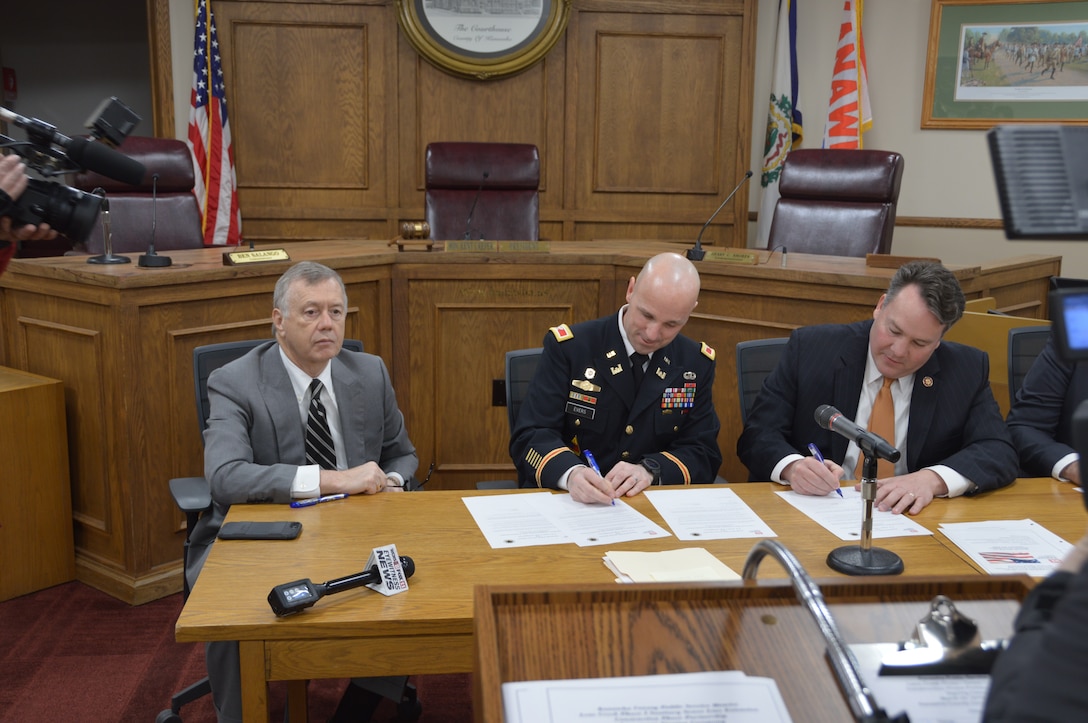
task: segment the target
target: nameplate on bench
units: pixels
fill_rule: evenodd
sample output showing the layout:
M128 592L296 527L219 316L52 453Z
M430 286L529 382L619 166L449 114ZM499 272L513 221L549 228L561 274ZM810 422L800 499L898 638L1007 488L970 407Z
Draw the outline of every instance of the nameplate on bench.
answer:
M705 251L704 260L730 263L749 264L754 265L759 263L759 254L753 251L729 250L719 250L709 249Z
M288 261L290 258L285 249L263 249L259 250L230 251L223 253L223 265L238 265L278 261Z
M472 253L545 253L550 251L550 242L525 240L521 241L493 241L481 239L477 240L449 240L445 242L444 249L449 252Z

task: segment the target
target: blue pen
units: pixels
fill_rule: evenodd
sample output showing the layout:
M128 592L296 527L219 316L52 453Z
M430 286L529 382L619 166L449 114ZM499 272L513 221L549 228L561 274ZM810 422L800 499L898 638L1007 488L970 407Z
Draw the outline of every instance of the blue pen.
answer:
M814 458L815 458L821 463L825 462L824 458L818 447L813 443L809 443L808 448ZM841 488L836 488L836 492L841 499L843 496Z
M305 499L297 500L290 503L290 507L295 508L299 508L311 506L320 503L347 498L349 495L345 492L336 494Z
M600 469L592 453L588 449L582 451L590 467L599 475L601 475ZM612 499L611 503L614 507L615 503L615 499Z

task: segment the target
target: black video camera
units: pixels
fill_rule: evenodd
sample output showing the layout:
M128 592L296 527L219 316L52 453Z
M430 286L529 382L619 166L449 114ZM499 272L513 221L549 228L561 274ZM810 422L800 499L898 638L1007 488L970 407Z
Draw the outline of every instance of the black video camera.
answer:
M140 121L140 117L114 96L103 101L85 123L93 138L70 138L57 132L55 127L38 119L24 117L0 107L0 118L26 130L26 141L18 141L0 133L0 146L19 154L28 166L47 179L52 176L87 170L134 185L140 183L146 170L142 164L114 150ZM83 242L90 232L101 208L103 197L48 180L29 178L27 187L6 213L12 217L13 226L47 224L74 242Z

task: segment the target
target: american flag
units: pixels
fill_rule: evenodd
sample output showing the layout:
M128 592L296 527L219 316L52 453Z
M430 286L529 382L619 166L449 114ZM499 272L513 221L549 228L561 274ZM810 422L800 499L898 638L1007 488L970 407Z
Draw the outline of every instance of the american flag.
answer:
M229 126L224 81L214 16L207 0L196 0L194 68L187 142L192 152L196 179L194 191L203 212L204 245L238 245L241 241L241 222L231 136Z
M1040 560L1034 555L1028 552L981 551L979 554L986 562L993 564L1018 563L1039 564Z

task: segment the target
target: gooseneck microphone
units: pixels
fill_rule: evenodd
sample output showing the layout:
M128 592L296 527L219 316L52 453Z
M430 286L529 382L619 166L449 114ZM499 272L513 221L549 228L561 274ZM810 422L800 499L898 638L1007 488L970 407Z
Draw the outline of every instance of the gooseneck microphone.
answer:
M466 219L466 226L463 238L465 240L469 240L471 236L471 223L474 213L476 207L482 191L483 186L489 176L489 171L484 171L482 175L482 179L475 195Z
M369 584L377 584L383 581L380 567L376 564L364 571L318 584L314 584L308 579L299 580L274 587L267 598L274 613L281 617L297 613L313 605L324 596L349 590ZM400 562L405 578L411 578L415 571L415 564L411 557L400 555Z
M173 262L170 256L161 256L156 253L154 245L157 223L157 182L159 175L157 172L152 175L152 223L149 244L147 253L139 257L138 264L141 267L161 268L170 266Z
M143 164L101 143L85 138L70 138L56 131L55 127L40 120L21 116L5 108L0 108L0 119L10 122L26 131L28 136L40 142L57 145L65 149L70 160L86 169L107 177L132 185L139 185L147 171Z
M700 261L705 257L705 252L701 245L701 238L706 229L717 215L747 181L753 174L753 170L748 170L740 181L705 223L701 229L698 235L694 246L686 252L687 259L694 261Z
M835 407L826 404L818 407L815 411L815 420L820 427L837 433L851 441L855 442L862 451L896 463L901 455L900 451L881 437L867 430L860 427L853 421L843 416Z

